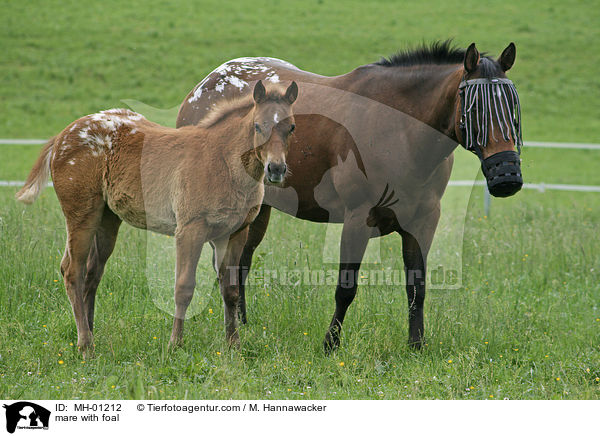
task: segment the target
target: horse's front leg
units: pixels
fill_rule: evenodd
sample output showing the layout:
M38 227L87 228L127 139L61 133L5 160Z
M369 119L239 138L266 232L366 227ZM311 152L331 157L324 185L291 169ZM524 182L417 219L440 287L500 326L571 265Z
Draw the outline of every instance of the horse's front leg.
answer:
M352 302L356 294L357 290L359 269L373 228L367 226L364 217L360 218L356 215L349 213L345 220L343 227L340 248L340 259L338 281L335 296L336 305L332 320L324 340L324 347L326 354L338 348L340 342L340 334L342 325L347 309Z
M215 241L215 246L217 254L218 270L219 283L224 304L224 317L226 334L226 338L230 346L239 347L240 343L238 329L238 318L237 314L240 297L239 290L239 271L240 258L248 237L248 227L245 228L222 240Z
M402 250L406 279L406 289L408 301L409 335L408 344L419 350L423 344L424 326L424 318L423 311L426 289L426 271L427 255L430 249L440 215L439 202L432 207L427 209L428 213L421 213L418 222L408 231L399 229L399 233L402 238Z
M241 255L239 269L239 315L242 325L247 323L246 305L245 292L245 285L246 279L252 264L252 257L254 252L263 239L265 235L268 226L271 210L271 206L263 204L260 209L259 213L253 222L249 226L247 241Z
M401 232L402 240L402 250L405 269L406 287L408 302L409 338L409 345L419 349L422 345L424 330L424 321L423 310L426 288L426 260L417 240L412 235L407 232Z
M176 267L175 290L175 314L173 327L169 345L172 347L181 345L183 341L183 327L186 311L192 299L196 282L196 269L200 257L203 244L206 242L206 228L204 224L200 222L195 221L182 226L178 226L175 233L176 241Z

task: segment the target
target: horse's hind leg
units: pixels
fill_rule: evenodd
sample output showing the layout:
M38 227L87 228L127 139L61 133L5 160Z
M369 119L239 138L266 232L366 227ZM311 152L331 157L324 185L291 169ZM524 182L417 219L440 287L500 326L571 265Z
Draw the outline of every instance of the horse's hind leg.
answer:
M175 314L172 332L169 345L172 347L181 345L183 341L183 328L186 311L192 299L196 282L196 269L200 257L203 244L206 242L206 228L204 224L196 221L177 228L175 233L176 241L176 267L175 290Z
M74 214L66 213L67 227L67 242L66 253L61 264L66 290L73 309L78 335L78 347L86 356L93 346L93 339L88 320L88 313L85 303L84 295L86 264L94 238L102 217L103 204L99 207L91 207L84 213Z
M84 288L84 307L86 308L89 328L93 332L94 311L96 291L103 274L105 265L113 251L121 222L121 219L117 216L107 207L105 207L99 227L96 232L89 254L87 262L87 269Z
M263 239L265 235L270 218L271 206L263 204L255 220L251 223L249 227L247 240L243 249L240 260L239 269L239 315L241 323L246 324L247 322L245 291L245 281L252 263L252 257L254 252Z

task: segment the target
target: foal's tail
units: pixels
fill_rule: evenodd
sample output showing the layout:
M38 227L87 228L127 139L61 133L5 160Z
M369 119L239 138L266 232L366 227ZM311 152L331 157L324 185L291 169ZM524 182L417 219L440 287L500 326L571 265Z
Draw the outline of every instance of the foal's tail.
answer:
M45 144L26 181L24 187L15 194L15 199L26 204L32 204L44 188L49 177L50 170L50 166L52 159L52 150L56 137L53 137Z

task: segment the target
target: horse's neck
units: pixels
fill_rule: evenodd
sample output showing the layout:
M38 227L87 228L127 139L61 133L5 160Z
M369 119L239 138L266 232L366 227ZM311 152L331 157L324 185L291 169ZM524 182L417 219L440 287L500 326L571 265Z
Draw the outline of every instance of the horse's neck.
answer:
M451 139L456 140L454 129L454 112L456 107L458 95L458 86L462 77L462 69L460 65L448 64L450 65L434 65L403 67L386 67L378 65L365 65L345 75L331 78L332 84L337 87L343 88L387 105L405 113L439 131Z
M462 75L461 65L434 65L407 67L385 67L377 65L368 65L359 68L343 76L332 78L338 87L342 87L348 90L391 107L434 129L429 132L427 141L416 141L403 144L403 149L412 162L416 162L421 170L432 170L450 155L457 144L455 131L456 109L458 102L458 88ZM440 136L436 138L435 131L439 132ZM437 139L431 142L431 138Z

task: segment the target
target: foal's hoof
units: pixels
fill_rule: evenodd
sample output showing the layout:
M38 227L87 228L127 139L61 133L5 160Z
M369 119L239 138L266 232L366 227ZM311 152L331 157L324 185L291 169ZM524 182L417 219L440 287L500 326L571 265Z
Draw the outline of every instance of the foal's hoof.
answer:
M94 357L94 348L95 346L93 342L93 337L91 333L87 334L82 334L78 339L77 345L78 349L82 354L83 360L87 360Z
M169 341L168 346L168 351L172 351L183 346L183 338L181 337L174 337L172 336Z
M94 345L92 344L82 346L78 346L79 351L83 354L82 355L83 360L89 360L93 358L95 354Z
M227 341L230 349L240 350L241 348L240 340L237 331L234 334L228 337Z

